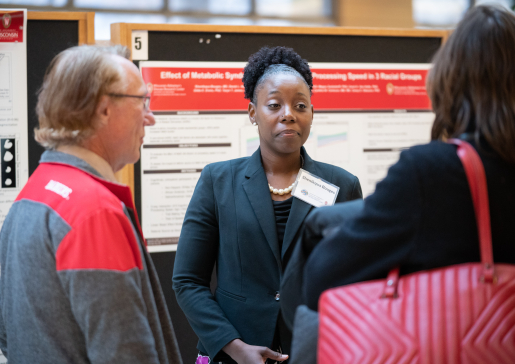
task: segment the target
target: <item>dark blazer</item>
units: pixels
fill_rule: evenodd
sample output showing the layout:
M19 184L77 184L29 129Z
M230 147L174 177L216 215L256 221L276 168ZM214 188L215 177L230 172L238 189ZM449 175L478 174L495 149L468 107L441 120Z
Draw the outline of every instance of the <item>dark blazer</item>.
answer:
M198 349L207 354L215 361L231 361L221 349L233 339L240 338L247 344L271 347L280 307L280 284L284 268L288 261L303 221L314 207L294 197L283 240L282 251L279 251L274 210L265 173L261 161L261 154L259 148L252 156L208 165L202 172L185 215L174 266L173 285L177 299L199 339ZM301 151L304 158L304 169L340 187L337 203L362 197L361 187L357 178L341 168L311 160L303 147ZM217 286L214 296L210 290L210 280L216 262Z
M417 146L401 153L399 162L391 167L386 178L378 184L375 193L365 199L363 210L355 217L341 224L339 231L319 243L313 250L307 261L304 273L304 300L310 308L317 309L319 295L326 289L362 281L384 278L393 267L400 266L402 274L468 262L479 262L479 242L471 195L463 167L457 155L455 146L439 142L433 142L426 145ZM515 264L515 165L504 161L485 146L478 150L486 171L491 219L494 262Z

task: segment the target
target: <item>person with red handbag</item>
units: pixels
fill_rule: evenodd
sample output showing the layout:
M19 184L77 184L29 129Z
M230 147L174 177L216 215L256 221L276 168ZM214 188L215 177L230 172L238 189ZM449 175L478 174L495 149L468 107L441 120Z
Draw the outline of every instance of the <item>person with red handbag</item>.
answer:
M428 90L435 116L431 143L413 147L401 153L400 160L389 170L386 178L378 184L375 193L366 199L362 211L341 224L338 231L323 240L313 249L304 269L303 300L309 308L319 311L318 363L515 363L515 43L515 15L507 9L493 6L477 6L468 12L436 56L427 81Z

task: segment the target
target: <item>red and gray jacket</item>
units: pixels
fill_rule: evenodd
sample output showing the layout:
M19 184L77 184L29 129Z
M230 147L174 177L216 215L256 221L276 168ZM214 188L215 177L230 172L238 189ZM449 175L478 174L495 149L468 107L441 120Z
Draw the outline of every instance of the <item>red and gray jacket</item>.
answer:
M0 348L11 363L180 363L181 361L171 322L155 270L146 249L134 208L130 191L126 186L106 181L90 166L80 158L54 151L47 151L43 154L40 164L15 201L4 222L0 235Z

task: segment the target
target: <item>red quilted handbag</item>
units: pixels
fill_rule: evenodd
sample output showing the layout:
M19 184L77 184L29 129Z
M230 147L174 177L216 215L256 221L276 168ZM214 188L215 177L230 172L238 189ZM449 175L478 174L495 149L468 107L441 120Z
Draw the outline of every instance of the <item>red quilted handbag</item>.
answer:
M411 363L515 363L515 265L493 264L490 218L486 179L483 166L477 153L471 145L463 141L454 139L449 142L458 145L457 153L465 169L473 200L480 241L481 263L468 263L409 274L399 278L399 269L392 270L386 279L343 286L325 291L319 299L319 319L318 364L360 363Z

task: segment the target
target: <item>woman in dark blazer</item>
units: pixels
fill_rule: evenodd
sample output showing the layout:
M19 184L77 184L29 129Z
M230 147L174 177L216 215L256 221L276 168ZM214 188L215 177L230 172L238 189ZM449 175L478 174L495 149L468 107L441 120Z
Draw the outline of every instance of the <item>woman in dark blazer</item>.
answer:
M290 334L280 318L280 282L303 221L313 207L291 195L291 188L301 168L341 188L336 202L362 198L361 188L357 178L341 168L312 160L302 146L308 138L313 117L311 101L312 77L307 62L291 49L282 47L270 48L265 47L251 57L244 71L245 97L250 100L248 112L250 121L259 129L260 147L252 156L209 165L203 170L186 213L177 250L173 279L174 288L179 303L200 340L198 346L201 355L208 355L212 361L247 363L261 363L268 358L282 361L288 357L275 351L289 352ZM216 262L217 288L213 295L210 289L210 280Z
M428 89L435 115L431 143L414 147L402 153L399 162L391 167L386 178L378 184L375 193L365 200L363 210L356 216L345 221L338 232L322 241L313 250L304 269L304 301L311 309L317 309L319 296L325 289L362 281L385 278L390 269L400 266L402 274L457 264L480 261L478 236L471 194L463 167L456 153L456 146L440 141L449 137L467 139L477 150L485 167L490 207L494 262L515 264L515 56L515 16L510 11L490 6L477 6L468 13L436 56L428 80Z

